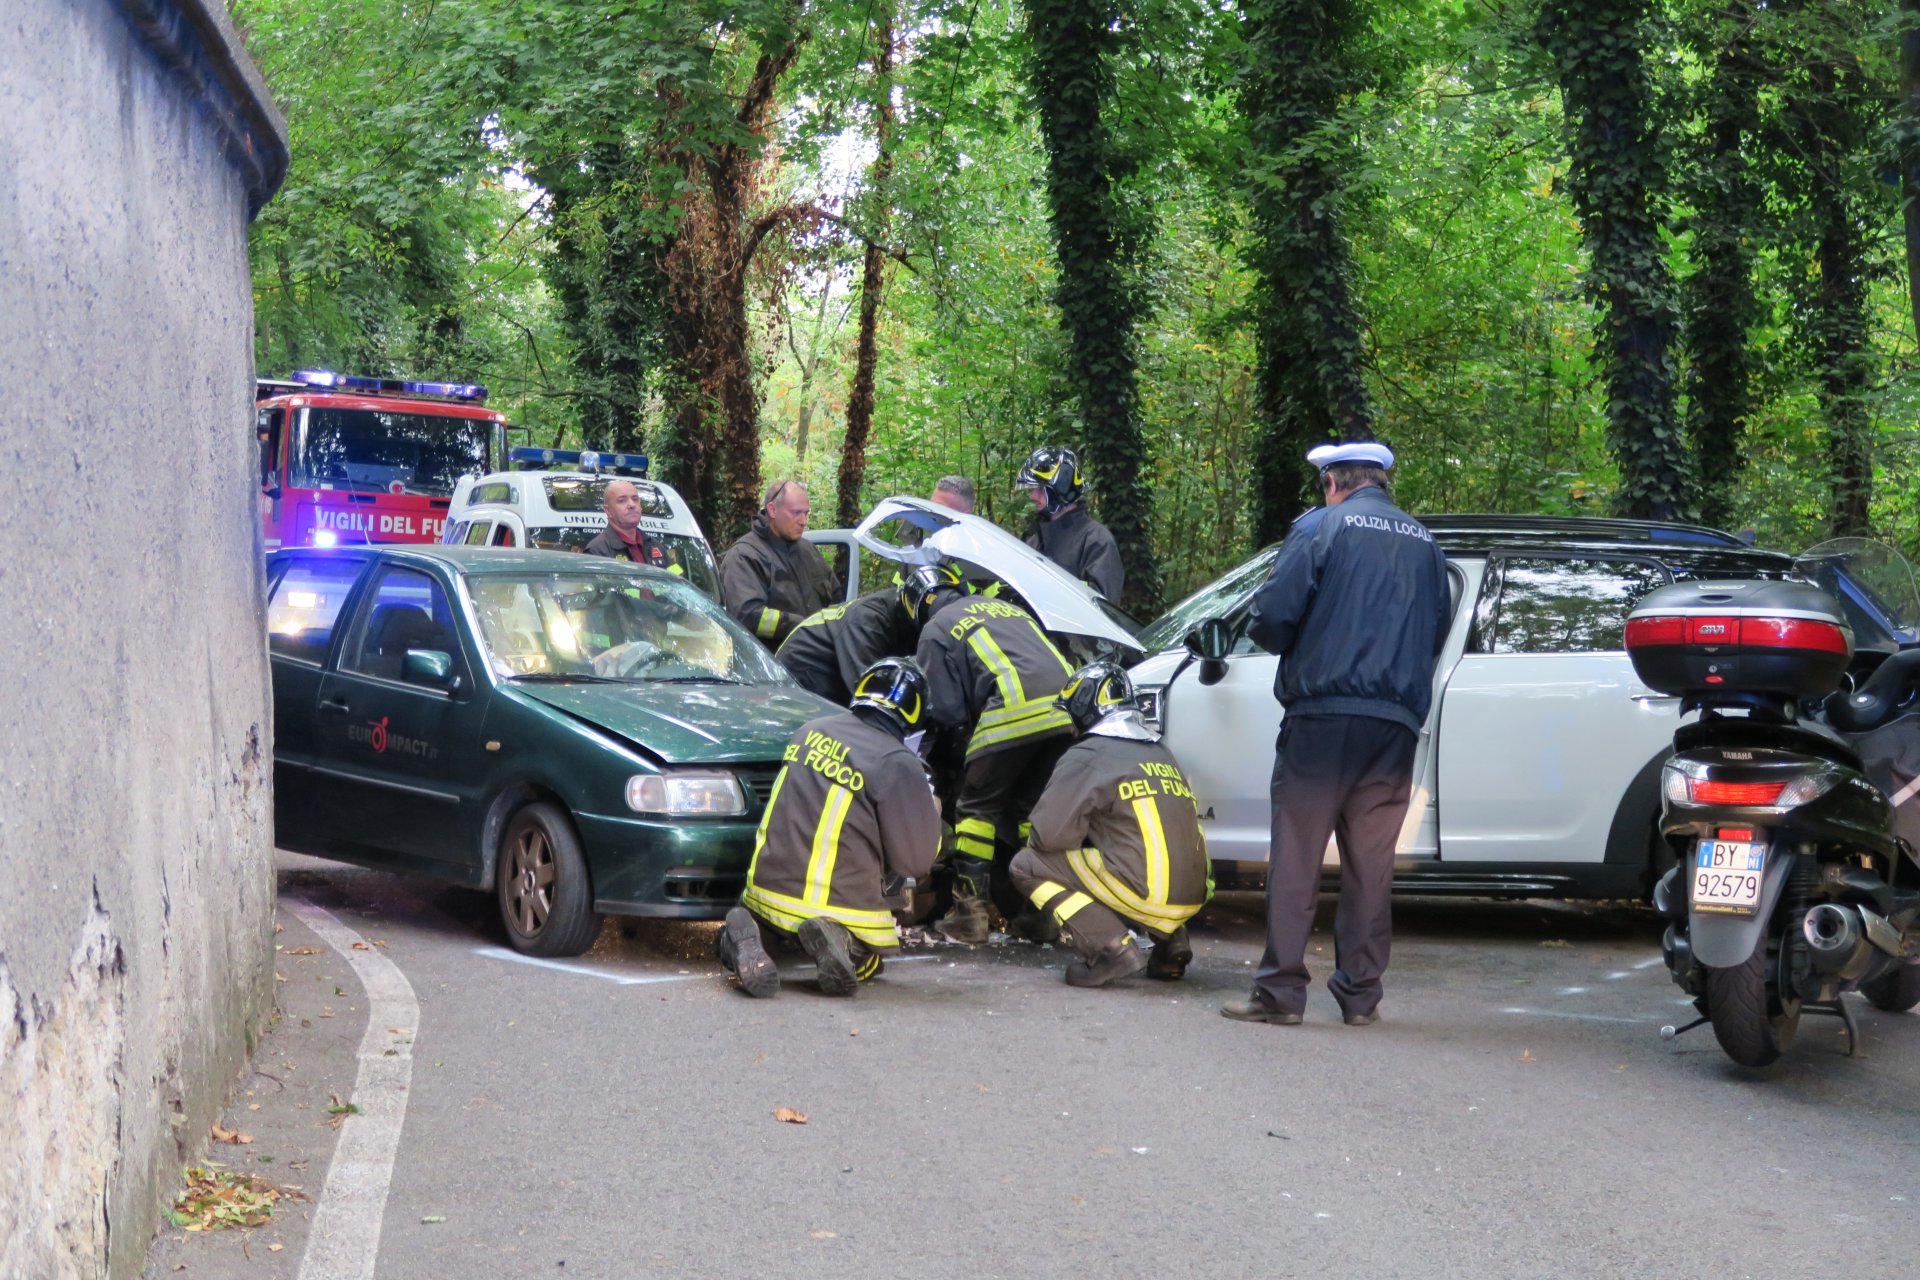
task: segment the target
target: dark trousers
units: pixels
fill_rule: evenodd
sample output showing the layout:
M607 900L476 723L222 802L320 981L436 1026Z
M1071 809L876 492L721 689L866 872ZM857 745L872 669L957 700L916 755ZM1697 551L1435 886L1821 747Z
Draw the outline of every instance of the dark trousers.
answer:
M1309 977L1304 956L1315 913L1326 845L1330 836L1338 838L1341 874L1335 926L1336 970L1328 985L1345 1014L1367 1014L1379 1004L1391 937L1391 890L1394 852L1408 806L1416 733L1389 720L1360 716L1288 716L1281 725L1271 786L1272 818L1266 949L1255 975L1255 990L1282 1012L1303 1013Z
M1018 912L1021 899L1014 893L1006 871L1013 856L1025 843L1023 827L1051 777L1054 766L1073 740L1069 734L1061 733L1042 738L1026 740L975 757L966 763L956 804L957 855L992 863L995 891L1004 915ZM956 870L967 871L964 864L956 864Z

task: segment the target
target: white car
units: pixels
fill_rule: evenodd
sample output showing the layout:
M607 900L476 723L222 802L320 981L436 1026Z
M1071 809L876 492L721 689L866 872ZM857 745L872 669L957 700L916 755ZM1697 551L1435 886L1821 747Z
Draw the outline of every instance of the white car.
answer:
M1788 576L1792 557L1754 549L1729 534L1694 526L1605 519L1467 515L1424 518L1447 555L1456 615L1434 674L1434 700L1416 750L1412 803L1397 847L1396 886L1404 891L1519 896L1640 897L1671 857L1657 835L1659 773L1679 719L1679 700L1650 691L1636 679L1622 644L1625 615L1645 592L1672 580ZM1281 712L1272 691L1279 659L1257 649L1244 633L1249 599L1271 569L1278 547L1266 548L1139 629L1088 587L991 522L912 497L883 501L856 530L808 534L841 563L850 595L892 579L892 563L944 553L964 562L970 575L1005 579L1078 657L1123 654L1148 711L1194 787L1219 883L1253 885L1264 880L1269 844L1271 771ZM1210 617L1225 622L1230 646L1219 662L1204 661L1184 643L1191 628Z
M1134 634L1138 625L1087 585L992 521L913 496L883 499L853 530L808 531L805 538L814 543L846 586L846 600L895 582L900 565L946 559L957 561L969 578L983 581L997 579L1013 589L1057 642L1080 660L1117 655L1129 662L1144 652Z
M534 464L534 468L462 478L452 495L442 544L492 546L581 551L605 528L604 491L616 479L635 484L642 502L641 529L666 546L684 569L687 579L713 599L719 599L718 570L713 552L687 502L671 486L644 478L646 458L630 455L523 448L511 451L515 464Z
M1622 642L1626 615L1645 592L1677 579L1787 577L1793 558L1752 548L1727 534L1691 526L1579 518L1434 515L1423 520L1447 554L1455 617L1433 675L1433 704L1416 746L1412 800L1396 851L1396 887L1407 892L1637 898L1644 893L1672 857L1657 834L1659 773L1679 720L1679 699L1655 693L1636 679ZM1272 693L1279 659L1257 649L1245 635L1250 596L1268 574L1279 548L1269 547L1169 610L1140 634L1151 655L1130 671L1149 712L1195 788L1219 881L1244 884L1263 878L1269 850L1270 781L1281 711ZM1225 621L1230 646L1222 661L1206 661L1182 643L1192 626L1210 617Z

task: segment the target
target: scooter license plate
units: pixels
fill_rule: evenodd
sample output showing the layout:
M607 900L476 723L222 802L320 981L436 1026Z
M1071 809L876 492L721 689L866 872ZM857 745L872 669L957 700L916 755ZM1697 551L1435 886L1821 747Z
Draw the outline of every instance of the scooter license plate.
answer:
M1692 908L1697 911L1722 914L1753 915L1759 904L1766 850L1766 844L1702 838L1698 843L1692 889Z

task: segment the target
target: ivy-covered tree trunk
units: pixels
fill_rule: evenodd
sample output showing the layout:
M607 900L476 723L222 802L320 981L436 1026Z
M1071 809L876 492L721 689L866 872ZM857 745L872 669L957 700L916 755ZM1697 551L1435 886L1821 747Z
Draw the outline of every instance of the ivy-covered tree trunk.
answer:
M1137 164L1117 143L1103 113L1113 103L1114 63L1125 15L1112 0L1028 0L1027 29L1032 46L1030 77L1048 158L1048 208L1061 271L1055 294L1068 340L1068 378L1079 409L1081 456L1103 519L1115 536L1126 570L1125 605L1145 617L1158 609L1162 585L1154 549L1149 449L1138 409L1136 327L1147 308L1135 271L1152 229L1145 210L1127 203L1121 189Z
M1278 540L1312 498L1303 458L1306 449L1333 438L1372 439L1374 431L1350 252L1340 216L1352 157L1337 115L1361 83L1354 46L1364 16L1353 0L1254 0L1245 9L1249 59L1238 91L1248 133L1245 189L1254 234L1248 260L1260 281L1255 327L1259 356L1259 417L1253 521L1258 542Z
M1916 338L1920 340L1920 0L1899 0L1901 91L1899 129L1901 184L1903 200L1905 252L1910 307Z
M1556 64L1567 119L1569 171L1567 183L1589 259L1583 286L1598 310L1596 356L1606 390L1609 442L1621 475L1615 505L1626 516L1667 520L1685 515L1692 464L1676 417L1673 358L1676 309L1673 283L1660 233L1665 160L1652 83L1643 51L1649 42L1649 0L1544 0L1538 27L1541 42Z
M1857 110L1864 87L1853 81L1850 70L1816 49L1810 57L1803 96L1790 109L1804 121L1808 197L1813 227L1816 277L1811 312L1801 321L1815 362L1820 401L1829 423L1830 532L1835 536L1866 536L1871 530L1873 427L1869 399L1875 361L1868 342L1871 322L1868 291L1870 268L1864 222L1848 180L1849 163L1865 141L1866 130Z
M866 243L862 264L855 369L850 390L845 433L837 476L837 527L854 528L864 514L860 498L866 467L866 448L871 433L877 358L877 329L887 261L882 245L888 230L889 177L894 163L891 149L894 34L891 12L882 17L877 32L878 52L875 65L876 156L871 168L866 221ZM804 433L798 449L804 457Z
M1740 444L1753 403L1750 332L1759 312L1752 279L1757 216L1762 206L1761 188L1753 173L1749 150L1759 127L1758 72L1748 37L1754 21L1754 0L1729 0L1715 13L1705 32L1703 54L1714 70L1701 90L1704 130L1692 183L1697 214L1692 249L1695 268L1683 285L1689 359L1687 381L1688 426L1698 463L1697 507L1701 518L1716 527L1730 522L1736 484L1744 456Z

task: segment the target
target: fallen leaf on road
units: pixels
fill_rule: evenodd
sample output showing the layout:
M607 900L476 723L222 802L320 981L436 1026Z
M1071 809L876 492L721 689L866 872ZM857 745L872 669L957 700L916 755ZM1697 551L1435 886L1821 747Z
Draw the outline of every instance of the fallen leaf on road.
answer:
M828 1239L837 1238L837 1233L831 1231L817 1230L810 1233L810 1238L815 1239Z
M808 1123L808 1117L804 1113L788 1107L783 1106L776 1109L774 1114L776 1119L781 1122L803 1125Z
M856 1037L860 1034L858 1028L849 1030L849 1036Z
M284 954L297 956L304 955L316 955L320 954L320 950L316 947L306 946L288 950Z
M1530 1049L1524 1048L1519 1060L1525 1062L1532 1062L1538 1060L1531 1054Z
M419 1220L424 1224L434 1224L445 1223L448 1219L443 1215L425 1215Z
M257 1111L261 1109L261 1104L256 1103L247 1104L250 1111Z
M414 1031L410 1028L388 1027L388 1032L395 1035L412 1035Z
M1544 948L1567 948L1571 945L1568 941L1561 939L1551 939L1547 940L1542 940L1538 945Z
M269 1252L278 1252L284 1250L284 1245L279 1243L272 1243L268 1245Z
M235 1145L250 1144L253 1140L251 1135L243 1132L227 1129L215 1122L211 1128L212 1137L217 1141Z
M353 950L358 950L362 951L371 950L371 948L366 942L356 941L351 944Z

